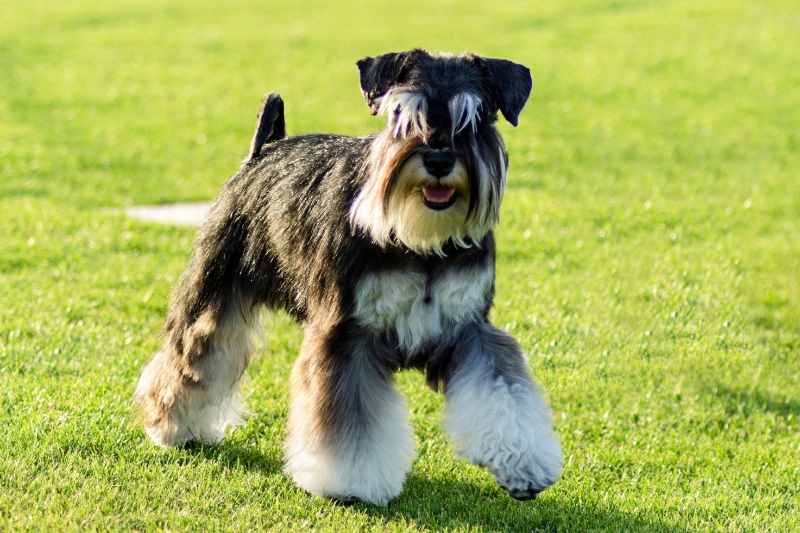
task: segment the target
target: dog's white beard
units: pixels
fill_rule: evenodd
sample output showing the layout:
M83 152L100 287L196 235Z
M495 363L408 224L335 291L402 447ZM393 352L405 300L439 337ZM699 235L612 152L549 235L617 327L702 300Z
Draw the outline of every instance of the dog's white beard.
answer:
M473 215L469 215L469 178L465 165L458 159L452 173L439 182L454 189L456 197L454 203L445 209L435 210L425 205L422 186L436 180L424 168L421 156L415 155L404 162L392 184L388 199L383 198L381 178L369 179L354 201L350 213L351 222L356 226L368 231L375 242L382 246L389 244L393 235L401 242L418 253L436 253L443 256L443 247L449 240L462 248L478 243L496 225L499 215L499 208L505 177L503 155L499 153L502 176L497 184L492 183L487 165L481 163L478 189L480 197ZM392 141L378 137L373 148L387 154L385 159L390 160L398 149L394 144L387 150L382 149L383 144ZM382 169L382 162L374 153L368 161L368 168Z

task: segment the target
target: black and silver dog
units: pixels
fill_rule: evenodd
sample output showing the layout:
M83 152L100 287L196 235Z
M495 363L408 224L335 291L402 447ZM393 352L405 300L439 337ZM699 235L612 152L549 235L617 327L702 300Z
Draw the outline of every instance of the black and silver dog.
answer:
M405 368L421 369L433 390L443 390L446 402L444 426L458 454L488 469L514 499L531 499L556 481L563 461L548 409L528 371L526 358L515 339L492 325L487 318L494 296L495 244L493 234L506 181L507 154L496 124L498 110L514 126L532 88L529 70L520 64L468 54L457 56L414 50L359 60L361 90L373 113L388 115L388 127L375 135L358 138L318 134L286 138L282 102L277 94L267 95L250 152L240 171L227 182L197 236L191 261L176 287L166 323L166 344L144 369L135 395L144 410L147 435L159 445L177 445L190 440L219 442L228 426L242 423L238 387L262 331L258 316L261 309L283 309L306 324L305 340L292 373L285 470L299 486L318 496L385 504L400 493L414 453L414 440L403 400L393 386L393 372Z

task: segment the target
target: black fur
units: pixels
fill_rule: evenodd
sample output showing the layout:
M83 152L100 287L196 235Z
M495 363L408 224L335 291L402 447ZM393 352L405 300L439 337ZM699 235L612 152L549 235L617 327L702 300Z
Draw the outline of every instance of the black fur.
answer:
M258 115L255 133L251 143L251 148L244 162L248 162L259 154L262 146L267 143L285 138L286 134L285 130L284 103L280 96L276 93L269 93L264 98L261 109Z
M506 120L514 126L518 126L518 117L528 98L532 88L532 81L529 69L525 66L501 59L477 58L476 62L484 67L493 89L491 93Z
M360 60L356 63L359 69L362 92L374 116L378 111L377 100L392 86L403 81L402 76L404 69L421 54L425 52L419 50L412 50L407 52L386 54L375 57L368 57Z

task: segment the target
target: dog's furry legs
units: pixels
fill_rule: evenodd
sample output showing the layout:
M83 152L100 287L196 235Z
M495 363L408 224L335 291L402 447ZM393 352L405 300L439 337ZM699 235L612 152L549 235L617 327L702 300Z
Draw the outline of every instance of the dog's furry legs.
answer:
M453 356L453 365L445 384L445 428L458 454L477 465L487 467L499 484L513 497L524 500L535 498L538 493L556 482L561 470L562 456L560 445L554 434L549 408L541 398L536 385L528 373L526 359L514 338L486 322L468 327L461 335Z
M413 434L407 418L404 399L394 388L392 370L380 348L353 324L347 322L331 327L309 324L299 357L291 376L292 397L288 423L288 436L285 444L286 458L285 472L301 487L315 495L343 500L358 500L383 505L400 493L414 453Z
M238 384L252 355L256 339L263 334L257 313L241 301L225 307L209 305L191 325L182 330L171 330L167 342L144 369L134 396L144 411L146 432L152 441L163 446L173 446L189 441L216 443L224 438L226 427L242 424L243 409L240 403Z

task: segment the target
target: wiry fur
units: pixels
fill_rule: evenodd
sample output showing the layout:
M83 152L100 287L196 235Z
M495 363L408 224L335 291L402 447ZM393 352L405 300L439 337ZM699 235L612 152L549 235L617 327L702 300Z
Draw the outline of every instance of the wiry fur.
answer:
M361 87L371 111L387 115L387 128L373 136L310 135L286 138L282 99L274 93L265 99L248 156L239 172L226 183L194 243L192 259L176 287L165 327L165 344L144 369L134 396L143 409L146 433L156 443L173 446L189 440L219 442L228 426L242 423L238 387L262 330L258 318L261 308L284 310L306 324L306 335L291 377L291 403L287 427L285 471L299 486L318 496L385 504L399 493L415 451L403 399L394 388L393 373L402 368L419 368L434 391L444 389L447 406L446 428L459 454L489 469L514 498L529 499L556 481L562 461L546 405L539 396L517 342L488 323L494 294L495 243L493 234L506 181L507 154L495 125L498 111L514 125L530 90L530 74L522 65L471 55L431 55L421 49L359 60Z

